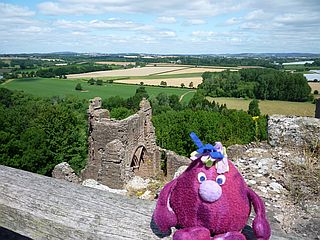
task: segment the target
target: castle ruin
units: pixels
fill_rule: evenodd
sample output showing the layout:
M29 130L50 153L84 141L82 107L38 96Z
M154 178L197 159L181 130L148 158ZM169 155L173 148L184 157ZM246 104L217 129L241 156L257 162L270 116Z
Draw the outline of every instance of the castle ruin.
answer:
M155 176L161 172L160 165L160 150L156 143L155 130L151 122L152 110L149 101L144 98L140 103L140 110L136 113L123 120L119 120L111 119L108 110L100 108L102 105L101 98L97 97L91 100L88 112L89 118L89 158L86 166L82 173L82 179L94 179L103 184L113 188L123 188L126 182L134 176L149 177Z

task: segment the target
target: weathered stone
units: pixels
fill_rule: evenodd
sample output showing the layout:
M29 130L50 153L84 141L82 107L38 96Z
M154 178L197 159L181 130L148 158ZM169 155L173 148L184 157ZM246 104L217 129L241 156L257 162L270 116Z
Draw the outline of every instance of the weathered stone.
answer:
M268 131L269 141L272 146L287 146L304 147L309 145L313 145L318 143L320 138L320 119L305 117L300 117L290 116L274 115L269 117L268 122Z
M283 188L279 183L275 182L271 182L269 185L273 191L278 192L276 193L281 193L283 189Z
M74 171L71 167L67 162L63 162L55 166L52 172L52 177L59 179L62 179L71 182L75 183L79 183L80 182L80 178L76 175Z
M153 200L154 198L154 197L151 191L149 190L145 191L139 198L140 199L149 200Z
M106 109L101 109L101 98L96 98L90 101L89 112L89 158L86 166L82 173L82 179L94 179L99 182L112 188L122 188L133 176L150 177L157 175L160 171L160 151L156 145L155 130L151 122L152 110L149 102L144 98L140 104L140 110L135 114L123 120L118 120L110 119L109 113Z
M92 179L87 179L82 182L83 187L84 186L94 188L101 190L107 191L113 193L119 194L121 195L125 195L127 194L127 190L123 189L113 189L99 183L96 180Z
M173 179L174 179L181 175L188 167L189 166L182 166L178 168L174 175Z
M130 179L126 185L126 189L133 191L137 191L146 189L149 183L150 183L150 179L144 179L138 176L136 176L131 179Z
M172 151L164 149L162 149L160 150L164 152L166 158L167 174L166 172L167 178L169 180L173 179L176 172L181 166L187 166L189 165L191 161L189 158L182 156L179 155Z

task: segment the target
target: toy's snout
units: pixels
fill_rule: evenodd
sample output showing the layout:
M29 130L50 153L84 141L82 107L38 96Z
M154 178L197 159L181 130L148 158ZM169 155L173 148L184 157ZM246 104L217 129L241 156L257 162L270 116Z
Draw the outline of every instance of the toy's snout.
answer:
M213 202L217 200L221 197L222 191L222 190L219 184L216 182L212 180L205 180L207 181L203 181L200 185L199 192L200 197L205 201L208 202Z

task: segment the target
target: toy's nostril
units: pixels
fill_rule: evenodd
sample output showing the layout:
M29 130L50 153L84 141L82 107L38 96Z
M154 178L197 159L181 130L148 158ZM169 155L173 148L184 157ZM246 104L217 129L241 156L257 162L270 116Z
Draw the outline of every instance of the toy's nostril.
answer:
M210 180L206 180L208 181L205 181L200 184L199 193L201 197L204 201L211 202L213 202L217 200L221 197L222 191L221 187L214 181Z

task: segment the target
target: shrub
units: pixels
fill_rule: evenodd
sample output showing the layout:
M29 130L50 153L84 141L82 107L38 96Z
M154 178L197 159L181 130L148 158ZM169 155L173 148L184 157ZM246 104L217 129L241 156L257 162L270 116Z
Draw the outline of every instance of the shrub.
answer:
M100 79L99 78L96 82L97 85L102 86L103 85L103 81Z
M82 84L78 83L75 88L75 90L79 91L83 90L81 85Z
M316 95L320 93L319 92L318 90L314 90L314 94Z
M88 80L88 84L93 85L95 84L95 80L92 78Z
M252 116L260 116L261 113L259 107L259 101L255 99L251 101L249 105L248 114L250 114Z

